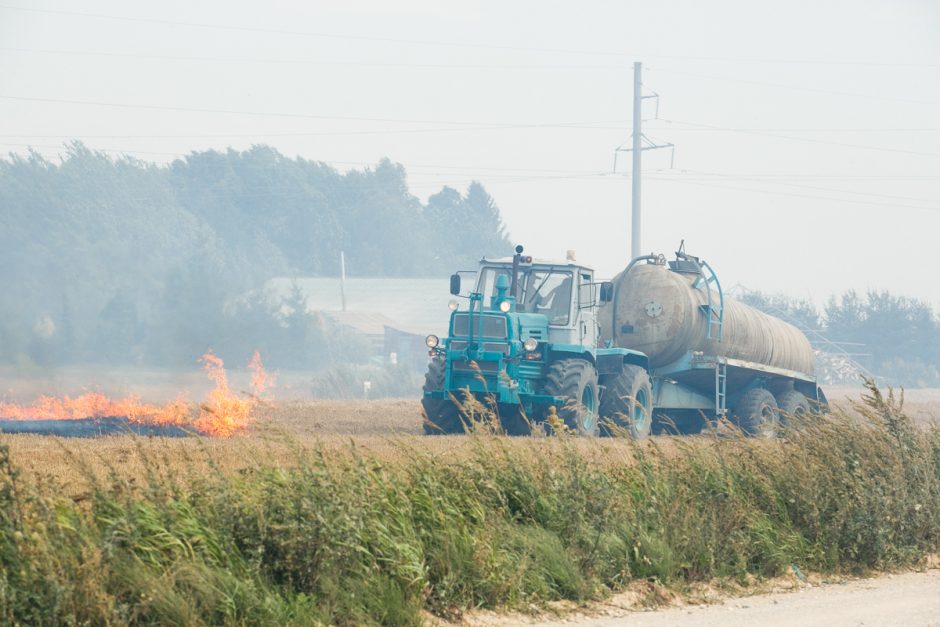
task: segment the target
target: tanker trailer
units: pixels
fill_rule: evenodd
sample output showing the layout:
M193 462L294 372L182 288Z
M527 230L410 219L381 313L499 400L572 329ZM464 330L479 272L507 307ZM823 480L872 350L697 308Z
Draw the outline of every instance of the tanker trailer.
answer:
M675 260L667 263L664 255L651 255L635 259L614 279L611 300L601 306L598 315L602 346L625 348L648 355L652 381L655 431L699 432L709 419L729 417L750 435L772 435L783 416L804 415L825 407L826 400L814 377L815 358L809 341L801 331L786 322L724 296L716 273L704 260L685 253L680 247Z

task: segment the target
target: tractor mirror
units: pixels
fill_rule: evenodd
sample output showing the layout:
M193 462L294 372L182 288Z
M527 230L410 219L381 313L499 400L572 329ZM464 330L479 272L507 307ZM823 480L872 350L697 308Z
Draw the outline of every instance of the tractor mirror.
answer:
M600 288L600 302L605 303L612 302L614 294L613 283L608 281L606 281L601 283Z
M453 274L450 278L450 293L453 295L459 295L461 290L461 278L459 274Z

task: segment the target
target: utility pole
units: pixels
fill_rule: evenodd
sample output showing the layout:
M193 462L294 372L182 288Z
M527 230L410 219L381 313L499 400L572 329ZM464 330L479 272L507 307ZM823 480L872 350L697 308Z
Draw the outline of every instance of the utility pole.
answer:
M642 62L634 62L633 128L632 143L632 195L631 206L632 210L631 231L631 258L636 258L642 255L641 242L641 160L642 150L641 146L642 132L641 128L642 120L642 82L641 78Z
M657 144L642 134L642 104L644 99L655 98L657 103L656 108L656 118L658 118L658 103L659 95L654 92L650 95L643 95L642 73L642 62L634 62L633 67L634 72L633 91L633 122L631 147L627 148L622 145L615 149L614 160L614 173L617 169L617 157L619 152L632 152L632 170L631 181L632 185L631 204L631 259L642 256L641 232L641 180L642 176L641 157L644 150L664 148L670 148L672 152L670 168L674 159L674 143Z
M345 313L347 308L346 299L345 283L346 283L345 252L340 250L340 286L341 306L341 310Z

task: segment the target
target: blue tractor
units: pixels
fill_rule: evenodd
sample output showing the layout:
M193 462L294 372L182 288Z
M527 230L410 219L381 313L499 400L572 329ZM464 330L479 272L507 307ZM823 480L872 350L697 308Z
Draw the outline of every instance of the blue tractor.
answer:
M463 307L454 299L447 337L427 336L430 358L422 402L425 415L424 429L427 434L462 433L479 419L479 407L508 434L524 435L541 426L553 415L569 429L583 435L598 435L622 428L637 438L647 437L651 426L653 392L647 355L634 350L599 346L598 305L613 298L613 284L595 282L593 269L576 263L570 254L567 261L537 260L525 255L520 245L512 257L492 260L483 259L469 295L462 292L460 272L451 277L450 293L466 301Z

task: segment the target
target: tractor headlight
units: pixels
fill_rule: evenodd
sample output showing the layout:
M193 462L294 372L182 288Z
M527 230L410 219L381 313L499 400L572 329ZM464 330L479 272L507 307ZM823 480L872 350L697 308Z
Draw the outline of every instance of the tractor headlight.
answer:
M458 301L454 299L453 299L448 302L448 309L452 311L454 311L458 309Z
M536 350L538 346L538 341L534 338L529 337L523 343L523 349L527 352L532 352Z
M427 347L433 349L439 346L440 340L438 336L431 334L426 337L426 343Z
M499 310L504 313L506 313L510 311L511 307L511 305L509 301L502 301L499 305Z

